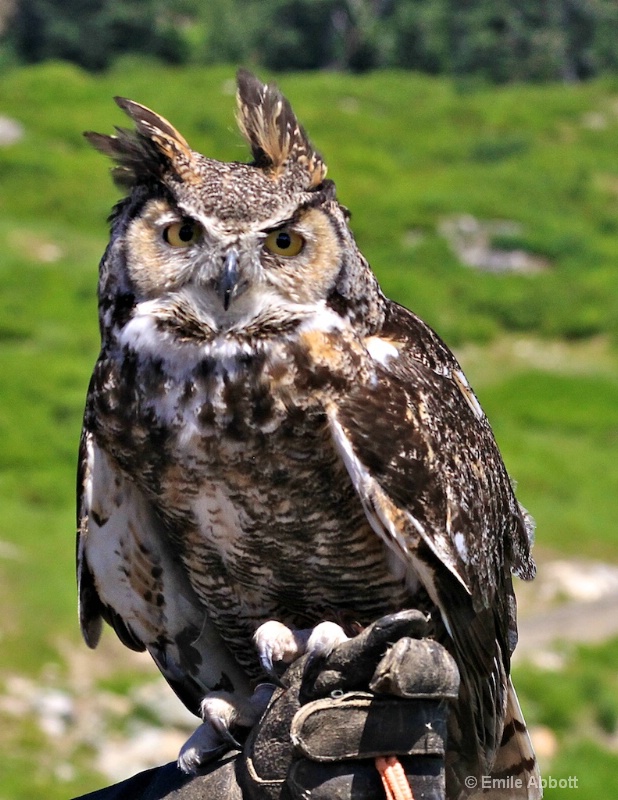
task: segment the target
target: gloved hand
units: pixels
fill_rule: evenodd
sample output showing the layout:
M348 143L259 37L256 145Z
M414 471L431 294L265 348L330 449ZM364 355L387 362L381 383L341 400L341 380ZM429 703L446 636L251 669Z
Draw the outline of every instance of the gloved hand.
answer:
M298 660L285 673L284 679L290 688L276 691L261 721L253 730L244 748L244 758L237 771L245 796L257 800L374 800L384 795L381 779L375 764L376 757L398 755L415 796L427 800L444 800L444 758L448 701L457 697L459 678L457 668L451 656L436 642L426 638L427 620L421 612L410 610L382 618L354 638L336 647L327 658L308 663L306 657Z
M458 695L459 674L452 658L439 644L427 638L427 620L420 611L408 610L382 618L349 641L337 646L328 657L309 662L305 656L290 666L282 678L288 688L277 690L260 722L252 729L242 750L224 754L200 775L189 779L172 764L139 775L122 784L85 796L81 800L294 800L375 800L385 795L375 758L397 755L417 800L444 800L444 759L448 701Z

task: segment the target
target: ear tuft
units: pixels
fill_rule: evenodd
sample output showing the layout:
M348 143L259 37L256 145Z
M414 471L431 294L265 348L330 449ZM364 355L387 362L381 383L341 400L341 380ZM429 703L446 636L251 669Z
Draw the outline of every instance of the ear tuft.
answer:
M288 170L301 171L305 178L307 188L314 188L321 184L326 175L326 166L320 155L315 151L294 113L288 101L274 84L264 84L255 76L247 70L242 69L237 72L237 120L241 132L250 145L255 164L276 177Z
M120 186L128 189L140 183L163 179L166 174L172 173L179 179L186 182L194 182L197 178L194 161L195 155L182 135L165 119L143 105L125 98L115 97L115 102L135 123L137 130L133 131L122 128L116 128L116 135L111 136L87 131L84 135L95 148L115 161L117 166L113 170L114 181Z

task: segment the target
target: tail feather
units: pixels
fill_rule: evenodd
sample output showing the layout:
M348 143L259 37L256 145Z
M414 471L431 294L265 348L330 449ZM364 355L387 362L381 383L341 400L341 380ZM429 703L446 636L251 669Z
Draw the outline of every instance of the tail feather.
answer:
M487 785L473 795L474 800L482 798L486 800L540 800L543 796L540 774L537 761L514 687L509 677L506 715L503 736L491 774L487 780Z

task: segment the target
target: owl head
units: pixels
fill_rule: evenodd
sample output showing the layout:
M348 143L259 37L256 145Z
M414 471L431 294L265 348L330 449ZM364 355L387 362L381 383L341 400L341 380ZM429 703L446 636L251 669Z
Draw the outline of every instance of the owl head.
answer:
M326 164L312 146L289 103L275 85L266 85L243 69L237 75L237 123L252 152L252 163L222 162L198 154L167 120L138 103L120 97L115 100L134 122L136 130L116 129L116 135L84 134L95 148L114 159L113 178L128 194L112 213L112 241L103 260L100 288L101 301L105 306L149 304L149 309L163 318L182 315L186 335L202 337L250 330L254 335L263 330L298 323L324 305L350 317L361 317L368 325L380 290L355 243L348 225L349 212L337 202L334 183L326 178Z

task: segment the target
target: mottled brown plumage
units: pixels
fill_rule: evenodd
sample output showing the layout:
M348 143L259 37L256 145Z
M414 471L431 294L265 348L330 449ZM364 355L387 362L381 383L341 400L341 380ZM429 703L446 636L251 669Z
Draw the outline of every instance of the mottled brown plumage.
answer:
M430 611L434 634L454 653L462 676L461 695L452 715L448 782L450 799L466 796L465 775L534 773L534 758L508 674L517 631L511 573L533 578L528 519L516 500L488 423L454 356L427 324L386 298L356 245L323 163L279 91L240 71L237 118L253 152L253 164L220 163L194 152L172 125L136 102L117 100L136 125L136 131L118 130L114 137L86 134L95 147L115 159L115 181L129 193L113 212L111 242L102 261L99 286L102 345L89 390L81 449L78 561L81 624L87 643L95 647L105 619L129 647L148 650L183 701L195 711L209 691L225 689L247 694L263 672L252 638L260 625L272 618L293 629L310 628L325 620L351 621L356 629L393 610L417 606Z

